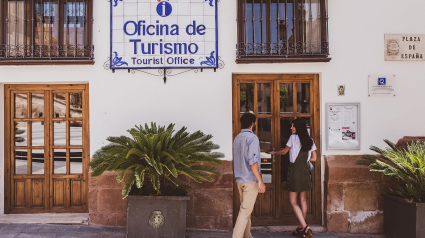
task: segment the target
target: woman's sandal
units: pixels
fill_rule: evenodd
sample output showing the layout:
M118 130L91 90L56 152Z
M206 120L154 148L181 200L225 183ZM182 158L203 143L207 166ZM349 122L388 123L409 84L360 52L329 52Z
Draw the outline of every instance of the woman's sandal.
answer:
M303 228L296 228L296 229L293 233L292 231L292 236L301 237L302 233L301 230L302 232Z
M312 230L309 228L308 227L309 227L307 224L306 226L303 230L302 233L303 231L303 237L308 238L312 238L313 236ZM308 228L308 230L306 229Z

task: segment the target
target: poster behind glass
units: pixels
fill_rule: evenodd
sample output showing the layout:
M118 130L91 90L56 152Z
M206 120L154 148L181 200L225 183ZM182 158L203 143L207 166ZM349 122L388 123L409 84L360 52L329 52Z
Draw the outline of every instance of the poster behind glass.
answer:
M326 116L327 148L329 150L360 150L359 124L360 114L360 103L326 103Z

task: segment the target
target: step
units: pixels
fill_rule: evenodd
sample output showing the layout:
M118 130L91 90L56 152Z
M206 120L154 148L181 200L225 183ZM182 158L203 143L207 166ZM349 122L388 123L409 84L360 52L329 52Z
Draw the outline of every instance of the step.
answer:
M294 230L298 227L295 225L290 225L286 226L257 226L251 227L251 231L272 232L289 232L296 231ZM311 225L310 227L313 232L317 232L321 233L326 232L326 228L322 226L318 225Z
M42 214L6 214L0 215L0 223L26 223L47 224L62 224L85 225L89 224L89 213L44 213Z

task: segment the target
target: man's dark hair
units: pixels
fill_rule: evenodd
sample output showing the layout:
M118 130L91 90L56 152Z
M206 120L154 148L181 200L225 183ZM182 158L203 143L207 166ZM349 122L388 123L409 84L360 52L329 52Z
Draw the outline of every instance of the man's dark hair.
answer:
M245 113L241 116L240 120L242 129L246 129L250 127L251 125L253 125L251 124L256 122L256 116L254 114L250 113Z

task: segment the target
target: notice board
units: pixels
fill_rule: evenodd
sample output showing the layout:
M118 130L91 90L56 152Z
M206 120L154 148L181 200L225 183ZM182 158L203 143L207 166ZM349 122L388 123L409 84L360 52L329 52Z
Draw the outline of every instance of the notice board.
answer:
M360 150L360 103L326 103L326 128L327 150Z

